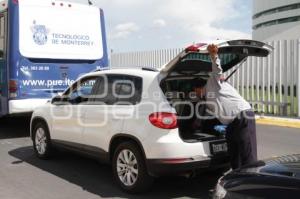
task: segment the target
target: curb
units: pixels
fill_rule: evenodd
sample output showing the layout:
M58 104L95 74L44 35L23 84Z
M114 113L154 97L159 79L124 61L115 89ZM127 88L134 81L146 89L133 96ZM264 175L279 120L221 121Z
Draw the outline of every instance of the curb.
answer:
M268 125L284 127L295 128L300 128L300 119L293 119L283 118L269 117L265 117L257 116L256 119L256 123L259 124Z

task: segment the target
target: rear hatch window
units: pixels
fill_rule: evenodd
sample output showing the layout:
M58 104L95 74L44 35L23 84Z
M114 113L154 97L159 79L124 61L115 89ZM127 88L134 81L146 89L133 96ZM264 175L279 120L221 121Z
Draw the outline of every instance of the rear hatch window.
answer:
M199 73L206 74L211 71L211 64L212 66L211 60L209 54L197 53L191 52L193 53L189 53L177 63L176 68L176 72L183 74L192 74ZM240 60L245 58L246 56L239 55L235 53L222 53L222 51L219 55L224 72L230 68L234 65L239 64Z
M187 48L162 68L161 73L165 73L169 76L184 75L208 75L212 70L211 65L211 61L207 49L208 44L199 43L201 44L196 44ZM218 46L219 50L218 54L221 61L221 66L224 72L225 72L242 62L249 56L262 57L266 57L274 48L262 42L251 40L232 40L230 41L217 41L215 44Z

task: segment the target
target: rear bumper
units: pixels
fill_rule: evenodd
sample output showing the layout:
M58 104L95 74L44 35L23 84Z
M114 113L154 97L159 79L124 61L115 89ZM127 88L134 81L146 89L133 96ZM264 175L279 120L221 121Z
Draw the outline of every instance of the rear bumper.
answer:
M174 175L178 175L188 173L192 173L197 172L202 170L206 170L222 168L229 167L230 165L229 155L222 155L222 156L210 157L198 157L186 159L177 159L179 160L173 159L148 159L146 162L148 171L150 175L155 176Z
M33 112L34 109L39 106L42 105L46 104L49 99L23 99L21 100L9 100L9 114L29 113L32 112Z

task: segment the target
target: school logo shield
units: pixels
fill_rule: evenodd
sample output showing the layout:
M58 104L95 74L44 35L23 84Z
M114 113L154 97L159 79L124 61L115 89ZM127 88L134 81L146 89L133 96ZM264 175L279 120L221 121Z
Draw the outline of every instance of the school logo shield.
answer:
M33 21L33 27L32 25L31 29L33 33L33 41L38 45L45 45L47 43L48 37L49 29L47 29L45 25L41 25L36 23L36 21Z

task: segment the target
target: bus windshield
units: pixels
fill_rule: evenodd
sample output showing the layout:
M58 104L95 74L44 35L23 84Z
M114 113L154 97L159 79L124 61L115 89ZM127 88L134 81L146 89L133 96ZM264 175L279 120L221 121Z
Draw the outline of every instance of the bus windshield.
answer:
M23 0L19 2L19 28L20 32L19 37L19 49L22 55L22 56L30 58L55 59L89 60L97 60L103 58L102 32L101 28L100 11L97 7L89 7L79 4L72 3L72 5L65 2L64 3L36 0Z

